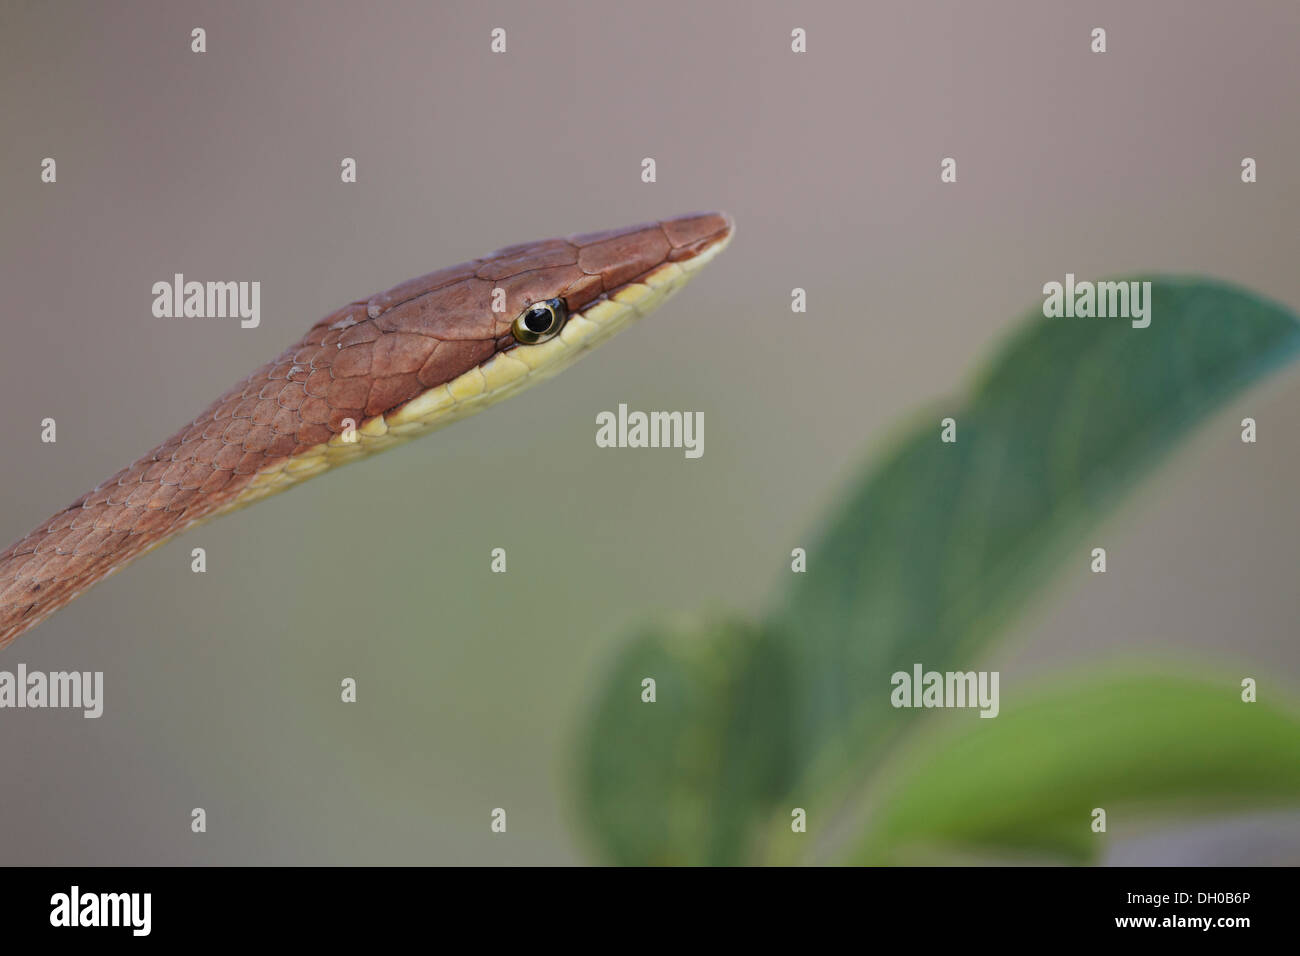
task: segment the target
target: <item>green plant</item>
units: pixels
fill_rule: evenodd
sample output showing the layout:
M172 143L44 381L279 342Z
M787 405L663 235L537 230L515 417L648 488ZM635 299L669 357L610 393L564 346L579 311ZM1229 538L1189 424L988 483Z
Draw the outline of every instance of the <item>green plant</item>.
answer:
M949 670L969 667L1048 580L1069 548L1211 412L1300 351L1300 325L1289 311L1237 288L1204 279L1153 277L1151 326L1138 329L1118 319L1047 319L1032 313L966 395L905 429L850 492L808 554L809 562L762 621L690 617L644 629L621 651L586 723L577 786L584 821L604 857L619 863L728 863L804 860L819 842L841 861L905 861L911 846L1001 854L1026 851L1079 862L1093 859L1100 841L1089 839L1087 814L1100 793L1159 811L1175 801L1198 808L1294 801L1300 794L1300 720L1284 707L1241 704L1235 678L1201 680L1123 675L1064 686L1049 696L1009 704L997 720L977 720L965 734L907 747L896 786L875 793L879 767L912 728L918 712L889 705L889 675L920 660ZM790 807L804 807L813 821L837 820L839 833L791 834ZM1179 725L1199 727L1214 727L1195 748L1174 746ZM657 680L657 703L647 707L637 695L645 674ZM959 441L940 442L938 422L943 415L956 419ZM1144 730L1120 747L1115 732L1124 720Z

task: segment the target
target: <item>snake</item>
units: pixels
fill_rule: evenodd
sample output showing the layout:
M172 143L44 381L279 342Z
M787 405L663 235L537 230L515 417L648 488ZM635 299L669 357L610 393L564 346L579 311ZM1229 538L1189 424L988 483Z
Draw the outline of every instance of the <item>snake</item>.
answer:
M486 256L423 275L337 309L311 326L304 336L221 395L176 433L42 523L0 554L0 648L135 559L197 525L287 489L334 468L393 447L474 414L556 374L673 295L730 242L735 226L727 214L709 211L606 231L511 245Z

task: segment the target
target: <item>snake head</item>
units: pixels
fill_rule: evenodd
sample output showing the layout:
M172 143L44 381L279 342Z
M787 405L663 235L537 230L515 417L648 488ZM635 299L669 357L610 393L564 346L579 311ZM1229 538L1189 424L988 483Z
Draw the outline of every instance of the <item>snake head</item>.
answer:
M701 213L613 230L508 246L488 256L411 280L365 301L363 321L338 330L335 344L341 353L332 363L332 380L361 379L365 384L334 386L347 400L348 409L331 408L330 428L346 417L397 416L400 425L423 421L444 424L558 373L586 352L657 307L727 245L734 231L731 219L723 213Z

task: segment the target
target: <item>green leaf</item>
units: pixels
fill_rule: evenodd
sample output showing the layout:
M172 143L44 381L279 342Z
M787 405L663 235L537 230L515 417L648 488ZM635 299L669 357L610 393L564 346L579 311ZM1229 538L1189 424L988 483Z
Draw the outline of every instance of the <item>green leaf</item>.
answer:
M1239 688L1230 678L1216 682L1164 676L1091 679L1037 692L1033 700L1006 707L996 719L973 719L962 732L948 734L942 742L912 749L872 816L870 828L850 860L859 863L906 862L937 852L1052 855L1071 862L1093 861L1104 847L1104 836L1091 831L1093 808L1106 810L1108 830L1154 811L1208 812L1228 808L1295 804L1300 795L1300 716L1266 703L1242 703Z
M835 511L819 544L808 551L808 572L795 577L786 601L769 628L787 646L798 739L810 741L803 791L822 795L852 783L879 758L915 712L890 708L890 675L918 663L941 671L964 669L1059 566L1068 546L1081 567L1089 555L1078 543L1132 485L1212 411L1300 351L1300 328L1291 312L1240 289L1204 279L1154 278L1150 327L1134 328L1125 319L1044 318L1040 308L1031 312L964 402L954 402L911 430ZM957 422L957 443L941 443L939 419L951 415Z
M792 763L784 669L778 645L763 641L754 626L729 618L683 619L639 635L621 655L591 713L580 756L580 812L607 859L622 864L718 864L740 859L757 818L789 779ZM643 701L646 678L654 680L654 702Z
M585 822L610 857L621 862L740 862L764 850L788 854L792 841L774 841L778 823L790 831L777 802L798 803L822 820L860 784L915 715L889 706L890 674L921 662L928 670L965 670L1059 566L1068 546L1081 563L1080 537L1201 420L1300 351L1300 328L1291 312L1239 289L1206 279L1152 278L1150 327L1137 330L1123 319L1047 319L1035 308L968 394L919 420L864 474L808 553L808 572L786 576L792 585L760 628L731 622L696 627L684 654L680 633L645 634L620 659L590 721L581 782ZM627 698L649 666L663 666L678 689L658 703L654 719ZM957 422L957 443L940 442L940 418L952 416Z

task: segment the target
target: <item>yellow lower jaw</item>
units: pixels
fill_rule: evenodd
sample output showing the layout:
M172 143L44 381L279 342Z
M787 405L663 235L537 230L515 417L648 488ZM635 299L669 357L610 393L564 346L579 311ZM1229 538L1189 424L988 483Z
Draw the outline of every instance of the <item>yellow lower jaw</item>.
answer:
M357 427L255 474L247 486L228 504L212 514L211 518L241 508L335 467L375 454L460 420L556 374L627 325L648 314L687 283L692 276L727 245L724 240L689 261L664 264L638 282L628 284L580 314L572 314L557 337L535 345L521 345L496 355L450 382L434 387L390 412L364 420Z

